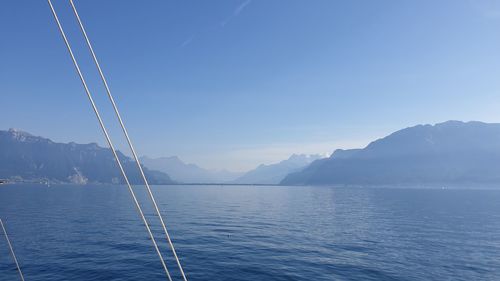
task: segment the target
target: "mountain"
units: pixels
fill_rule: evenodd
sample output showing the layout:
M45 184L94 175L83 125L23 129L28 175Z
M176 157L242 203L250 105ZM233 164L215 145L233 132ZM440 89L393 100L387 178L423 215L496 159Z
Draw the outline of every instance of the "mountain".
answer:
M289 174L301 170L315 160L322 158L320 155L306 155L302 154L300 155L294 154L289 158L278 163L269 165L260 165L255 169L248 172L234 181L232 183L249 184L278 184L282 180Z
M96 144L56 143L46 138L35 136L25 132L14 129L6 131L0 131L0 178L8 179L16 181L32 181L49 180L53 182L66 182L82 184L89 183L124 183L122 176L110 149L100 147ZM140 175L135 162L118 151L119 157L132 183L142 183ZM164 184L173 183L169 176L161 172L145 169L146 176L152 184Z
M145 156L140 159L142 164L151 169L152 169L164 172L170 175L174 180L185 183L224 183L233 180L243 173L232 172L224 170L208 170L200 167L194 164L186 164L176 156L157 158L150 158Z
M496 184L500 183L500 124L493 124L478 122L471 122L449 121L434 125L420 125L404 129L371 143L363 149L349 150L337 150L328 158L316 161L301 171L290 174L280 183L286 185L298 185L309 184L313 185L332 184L424 184L435 183L466 184L473 183Z

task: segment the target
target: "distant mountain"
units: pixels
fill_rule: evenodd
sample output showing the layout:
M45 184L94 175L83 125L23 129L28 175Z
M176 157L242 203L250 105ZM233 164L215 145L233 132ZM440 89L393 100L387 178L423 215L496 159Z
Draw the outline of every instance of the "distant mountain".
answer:
M82 184L89 183L124 183L123 179L110 149L100 147L96 144L56 143L46 138L36 136L14 129L6 131L0 131L0 178L18 181L32 181L49 180L53 182L66 182ZM142 183L136 164L128 157L119 152L117 152L132 183ZM174 182L167 175L161 172L145 169L146 176L152 184L166 184Z
M260 165L255 169L248 172L234 181L232 183L249 184L277 184L287 176L288 174L299 171L314 161L322 157L319 155L306 155L302 154L300 155L294 154L288 159L275 164L267 165Z
M365 149L347 150L337 150L329 158L316 161L303 170L287 176L281 183L287 185L320 184L402 184L453 183L464 184L473 183L500 184L500 124L491 124L479 122L471 122L450 121L434 125L420 125L398 131L384 138L372 142Z
M224 170L210 170L202 168L194 164L186 164L176 156L157 158L150 158L145 156L140 159L142 164L149 168L167 173L176 181L187 183L224 183L233 180L243 173L232 172Z

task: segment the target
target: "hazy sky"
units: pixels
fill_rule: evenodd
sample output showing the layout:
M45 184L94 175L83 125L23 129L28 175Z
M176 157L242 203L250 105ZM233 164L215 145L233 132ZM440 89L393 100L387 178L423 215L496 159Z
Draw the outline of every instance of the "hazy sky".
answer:
M500 1L468 0L425 0L411 1L391 0L156 0L152 1L84 0L76 2L139 153L155 157L175 155L208 168L249 169L259 164L279 161L294 153L330 153L337 148L360 147L397 129L421 123L435 123L451 119L500 122ZM3 2L0 11L0 129L18 128L59 141L94 142L104 145L104 140L55 24L46 1L18 0ZM121 137L115 125L111 125L111 110L83 42L67 1L53 0L62 20L115 139Z

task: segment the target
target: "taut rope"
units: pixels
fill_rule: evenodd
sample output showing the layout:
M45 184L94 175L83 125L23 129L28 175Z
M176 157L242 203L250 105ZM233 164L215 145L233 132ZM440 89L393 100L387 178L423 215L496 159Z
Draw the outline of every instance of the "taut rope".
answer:
M65 34L58 17L56 12L52 4L51 0L47 0L62 37L64 41L72 60L79 77L82 83L88 98L90 102L94 112L99 122L99 124L105 136L107 142L109 146L112 151L116 161L128 187L138 211L147 230L154 247L159 257L167 277L169 281L172 281L170 274L156 241L142 210L127 176L121 163L119 159L115 148L111 140L98 110L82 73Z
M7 243L16 266L19 274L22 281L24 281L24 277L22 272L15 254L6 230L3 223L1 219L0 220L0 224L6 239Z
M69 0L82 33L85 38L88 48L92 55L93 59L105 88L109 99L113 107L114 111L122 129L124 135L127 141L129 147L132 153L145 185L147 189L149 196L154 206L156 213L159 218L165 235L184 281L188 281L186 277L181 264L174 247L162 216L156 201L146 177L139 159L130 138L127 130L122 119L116 104L98 60L91 43L86 31L75 6L73 0Z

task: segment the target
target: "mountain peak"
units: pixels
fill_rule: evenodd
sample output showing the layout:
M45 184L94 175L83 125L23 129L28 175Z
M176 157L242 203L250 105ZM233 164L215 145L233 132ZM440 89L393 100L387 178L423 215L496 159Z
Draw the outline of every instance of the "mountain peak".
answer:
M307 155L303 154L295 154L295 153L291 155L288 159L288 160L301 159L307 158Z
M27 132L23 131L19 129L14 128L10 128L7 132L10 136L13 139L22 142L35 138L34 136Z
M10 128L9 127L8 132L12 134L17 135L32 136L31 134L22 130L15 128Z
M288 159L289 160L307 160L312 159L314 160L322 157L322 155L318 154L297 154L293 153Z
M447 120L449 121L445 121L440 123L437 123L433 126L441 126L458 125L462 125L467 123L471 123L469 122L465 122L457 120Z

